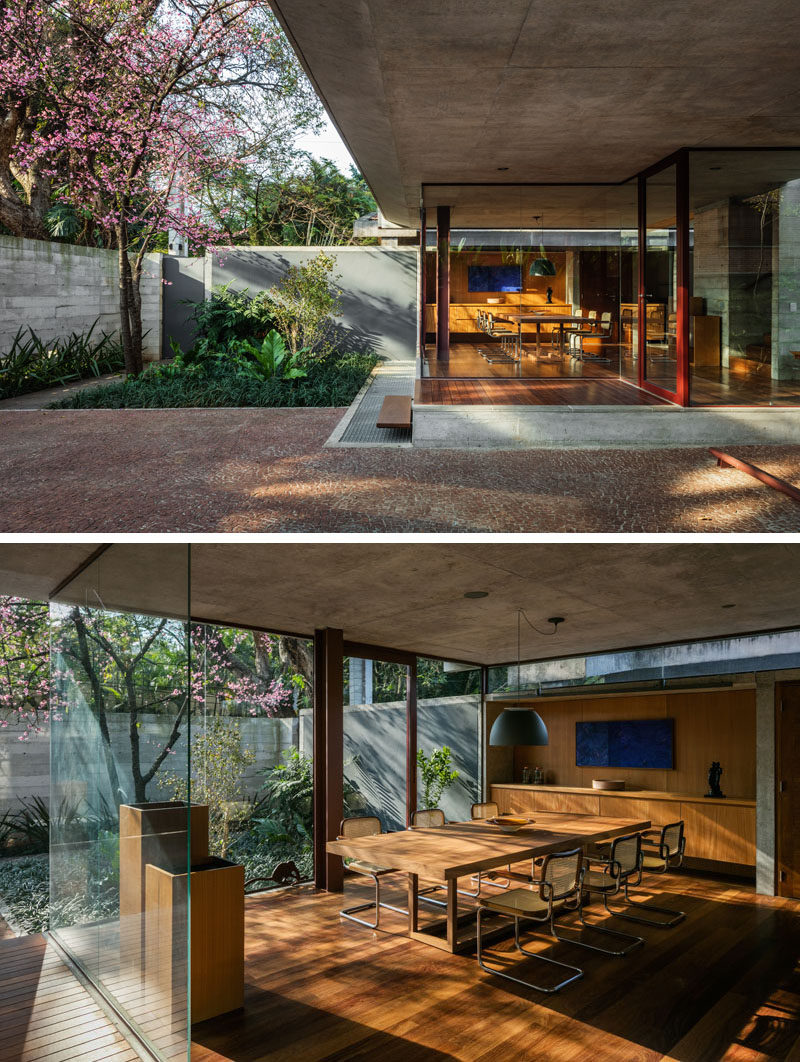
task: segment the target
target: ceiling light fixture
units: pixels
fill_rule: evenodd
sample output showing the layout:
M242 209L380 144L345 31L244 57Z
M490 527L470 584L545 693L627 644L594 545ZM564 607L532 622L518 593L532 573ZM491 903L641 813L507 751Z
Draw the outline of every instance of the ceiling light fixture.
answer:
M556 269L554 263L547 257L544 245L543 226L543 215L535 215L533 219L540 222L540 256L533 261L529 269L529 276L544 276L551 277L556 275Z
M536 746L545 746L550 743L547 728L540 715L533 709L516 707L504 709L497 718L492 726L489 738L489 746L513 746L517 745ZM551 636L556 634L559 624L565 621L563 617L553 617L546 621L554 626L552 632L541 631L531 623L523 609L517 608L517 696L521 695L521 622L523 617L533 630L542 635Z
M469 591L464 593L464 598L471 599L480 599L489 596L489 593L486 591L482 591L477 590L473 591Z

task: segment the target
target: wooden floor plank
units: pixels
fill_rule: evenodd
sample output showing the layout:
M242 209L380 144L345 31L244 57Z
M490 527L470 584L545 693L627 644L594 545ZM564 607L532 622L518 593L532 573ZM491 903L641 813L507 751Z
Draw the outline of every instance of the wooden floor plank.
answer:
M193 1030L193 1062L348 1059L440 1059L479 1060L541 1058L560 1062L653 1061L673 1056L683 1062L711 1062L765 1045L766 1025L781 999L785 1008L776 1042L787 1060L800 1042L799 974L785 958L800 952L799 905L756 896L749 886L685 874L659 878L652 891L656 903L687 911L688 919L673 930L640 927L615 919L600 923L646 936L646 946L625 959L612 959L565 944L543 944L545 955L583 966L585 978L553 998L490 977L478 968L473 955L451 956L403 938L404 918L386 912L385 931L375 933L339 920L341 898L303 889L247 902L247 967L246 1010L198 1025ZM492 949L502 962L519 962L506 943ZM532 958L518 967L523 976L541 972ZM388 901L405 899L401 884L388 887ZM367 893L348 884L348 903ZM756 983L763 988L758 1004L752 988ZM749 1057L774 1057L758 1050Z

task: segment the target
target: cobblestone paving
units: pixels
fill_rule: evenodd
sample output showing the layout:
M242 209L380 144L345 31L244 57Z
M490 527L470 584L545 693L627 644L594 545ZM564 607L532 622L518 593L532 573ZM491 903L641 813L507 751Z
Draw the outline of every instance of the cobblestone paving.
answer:
M800 532L800 506L738 471L719 469L706 450L604 451L461 451L373 448L323 448L344 410L204 410L48 411L0 413L0 531L9 532L713 532ZM800 447L732 447L734 453L800 485Z

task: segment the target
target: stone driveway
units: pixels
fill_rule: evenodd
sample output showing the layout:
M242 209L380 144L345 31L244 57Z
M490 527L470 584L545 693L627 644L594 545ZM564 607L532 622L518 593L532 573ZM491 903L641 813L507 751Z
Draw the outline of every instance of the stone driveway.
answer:
M0 411L0 532L666 532L800 532L800 506L740 472L718 469L706 450L606 451L463 451L375 448L324 448L324 443L343 414L343 409ZM800 447L737 447L734 453L800 485Z

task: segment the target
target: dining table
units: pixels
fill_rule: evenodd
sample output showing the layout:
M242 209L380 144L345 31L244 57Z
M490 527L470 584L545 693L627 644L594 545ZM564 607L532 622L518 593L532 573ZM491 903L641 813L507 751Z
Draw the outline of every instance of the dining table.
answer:
M458 880L542 857L554 852L563 851L649 829L651 820L610 818L603 816L553 812L537 812L534 819L515 833L503 833L499 826L487 819L448 823L442 827L418 828L329 841L326 847L329 853L391 868L408 876L408 933L411 938L452 953L473 948L475 932L461 932L474 926L476 907L459 913ZM420 920L420 881L427 895L432 886L439 886L446 895L445 917L423 926ZM526 882L528 876L512 873L511 877Z
M569 324L593 324L597 323L582 315L572 315L541 313L521 313L507 312L507 313L494 313L495 318L517 325L518 333L518 350L522 350L522 324L534 324L536 328L536 348L537 356L541 351L541 326L544 324L559 325L559 351L563 354L564 350L565 327Z

